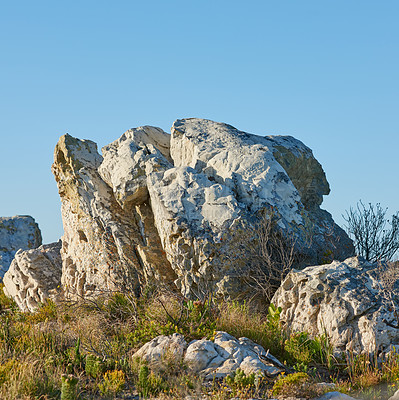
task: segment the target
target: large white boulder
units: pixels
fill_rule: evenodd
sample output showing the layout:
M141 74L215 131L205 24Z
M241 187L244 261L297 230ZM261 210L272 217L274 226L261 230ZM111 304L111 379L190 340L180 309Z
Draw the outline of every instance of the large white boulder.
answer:
M289 273L272 299L272 303L281 308L281 321L283 325L292 331L308 331L312 336L326 334L337 353L348 351L372 353L377 353L389 351L392 345L399 345L399 336L398 321L392 306L382 294L379 268L378 264L372 264L358 257L352 257L342 262L336 261L330 264L307 267L300 271L294 270Z
M0 278L2 278L9 267L17 251L20 249L24 250L36 248L42 244L41 232L35 220L30 216L15 216L13 217L0 217Z
M297 249L306 263L316 263L328 256L343 259L353 254L353 246L346 234L335 224L330 215L319 207L329 188L324 172L309 148L299 141L289 136L257 136L240 131L229 125L201 119L185 119L174 122L171 136L158 128L147 126L129 130L118 139L102 149L103 156L98 154L95 143L66 135L61 138L56 146L53 170L61 196L64 231L61 254L63 261L62 284L66 294L72 296L90 295L102 290L111 290L120 277L128 271L130 286L137 291L148 281L167 283L179 289L187 297L194 296L205 287L220 295L236 295L245 292L245 274L250 274L250 266L239 235L240 230L251 228L264 211L273 212L279 226L286 235L294 235Z
M173 167L166 163L160 163L158 159L152 158L146 163L147 184L156 226L168 258L177 275L176 284L184 295L188 296L203 282L211 283L219 294L231 294L243 290L242 271L245 267L247 254L239 252L234 234L241 229L248 229L265 210L274 213L281 229L287 234L295 237L296 247L305 262L309 263L321 261L325 256L343 259L353 254L352 243L344 232L334 222L327 212L319 208L323 195L330 193L324 172L308 147L292 137L275 136L261 137L240 131L229 125L195 118L176 121L172 127L170 155L174 162Z

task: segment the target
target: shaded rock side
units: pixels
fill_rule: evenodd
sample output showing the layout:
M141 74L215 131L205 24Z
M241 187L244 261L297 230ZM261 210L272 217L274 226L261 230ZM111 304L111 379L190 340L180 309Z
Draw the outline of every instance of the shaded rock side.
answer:
M61 281L62 262L60 254L61 246L61 241L47 245L43 245L38 248L29 250L18 250L13 260L9 269L4 276L4 291L6 295L14 299L18 306L23 311L33 311L42 303L49 299L56 299L59 292Z
M326 334L330 339L336 353L347 351L374 353L388 351L391 345L399 345L399 331L395 326L399 323L396 319L392 308L381 295L381 286L377 264L371 264L358 257L352 257L343 262L335 261L330 264L308 267L300 271L293 270L288 275L272 299L272 303L282 308L281 319L283 325L293 331L306 331L313 335L319 335Z
M147 279L155 279L168 282L176 278L165 256L152 220L153 216L150 206L145 202L134 203L128 198L122 199L100 175L99 168L104 158L98 154L96 144L88 140L80 140L64 134L56 146L52 170L57 182L62 205L61 207L64 230L61 253L63 263L62 274L62 285L66 297L88 296L103 291L111 290L122 284L126 290L138 291L140 286ZM131 158L125 156L121 157L128 162ZM131 153L136 155L138 147Z
M161 371L172 361L179 362L183 361L191 371L201 376L206 380L211 380L215 378L223 378L234 373L237 369L241 369L247 375L252 373L265 375L269 377L276 377L286 369L279 361L261 346L244 337L237 339L225 332L220 331L216 332L214 340L200 339L202 340L194 340L188 344L182 334L175 334L168 336L158 336L140 348L132 357L144 359L153 369Z
M0 217L0 278L2 278L9 267L17 251L20 249L24 250L36 248L42 244L42 239L40 230L38 225L31 216L16 216L12 217Z

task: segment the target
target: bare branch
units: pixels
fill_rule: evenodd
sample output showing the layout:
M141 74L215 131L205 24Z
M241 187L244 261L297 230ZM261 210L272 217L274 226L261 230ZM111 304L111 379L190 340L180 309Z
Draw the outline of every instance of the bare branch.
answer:
M378 202L375 206L370 203L366 206L362 201L359 201L355 209L351 207L343 217L347 223L346 230L353 240L357 254L372 262L383 261L387 261L391 260L399 249L399 212L393 215L391 221L385 218L387 209L383 209Z

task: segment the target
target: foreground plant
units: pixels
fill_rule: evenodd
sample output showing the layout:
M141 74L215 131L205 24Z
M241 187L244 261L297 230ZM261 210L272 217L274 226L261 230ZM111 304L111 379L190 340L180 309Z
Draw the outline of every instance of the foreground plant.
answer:
M101 381L98 386L102 395L105 396L114 395L120 392L125 384L126 381L124 372L119 370L115 370L113 371L108 371L104 374L102 383Z
M77 388L78 378L72 375L69 375L63 374L61 378L62 383L61 388L61 400L75 400L77 397Z

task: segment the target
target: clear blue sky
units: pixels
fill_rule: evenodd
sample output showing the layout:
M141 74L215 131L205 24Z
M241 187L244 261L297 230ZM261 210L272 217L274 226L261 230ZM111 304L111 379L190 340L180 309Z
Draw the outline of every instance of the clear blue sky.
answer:
M391 213L399 209L398 153L399 149L399 1L295 0L289 1L236 1L230 0L170 1L39 1L20 0L0 2L0 183L0 216L31 214L40 225L45 242L56 241L62 234L59 199L56 184L50 170L54 147L59 137L67 132L76 137L94 140L100 147L116 139L127 129L145 124L159 126L168 132L175 118L200 117L228 123L251 133L293 135L310 147L326 172L332 191L324 200L323 207L332 213L338 223L342 223L341 214L360 199L366 202L381 202Z

